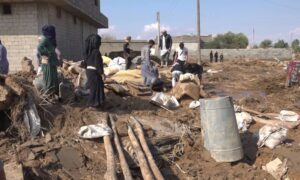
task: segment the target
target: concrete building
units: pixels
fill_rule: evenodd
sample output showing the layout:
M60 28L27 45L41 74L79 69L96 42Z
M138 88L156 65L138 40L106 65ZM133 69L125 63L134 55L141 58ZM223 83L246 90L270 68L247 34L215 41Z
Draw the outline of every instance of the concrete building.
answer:
M8 53L8 59L10 63L10 71L16 71L21 69L21 59L26 56L33 59L38 45L38 38L41 34L42 25L50 24L56 26L58 48L61 50L63 58L70 59L79 60L83 58L84 41L89 34L96 33L98 28L108 28L108 19L100 11L100 0L0 0L0 38L3 44L7 47Z

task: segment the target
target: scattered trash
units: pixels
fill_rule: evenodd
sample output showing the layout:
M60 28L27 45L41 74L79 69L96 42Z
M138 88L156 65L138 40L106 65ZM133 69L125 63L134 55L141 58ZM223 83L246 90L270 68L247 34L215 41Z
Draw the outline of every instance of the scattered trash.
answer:
M112 131L108 125L100 124L101 123L94 125L90 125L81 127L78 133L79 137L83 138L84 139L94 139L99 138L104 136L108 136L112 134Z
M223 71L221 70L214 70L210 69L206 71L208 72L207 73L211 74L215 74Z
M267 166L263 166L262 169L266 171L273 176L276 180L279 180L283 179L283 175L284 176L287 174L288 170L287 163L287 159L284 159L283 163L279 158L276 158L276 159L272 161L267 164L265 165Z
M243 112L239 113L236 113L236 115L235 113L238 127L238 129L243 131L243 132L247 131L250 126L250 124L253 122L253 118L252 117L249 113Z
M260 148L261 147L265 146L271 149L275 149L274 148L282 143L286 140L288 132L288 130L284 128L277 127L266 125L259 130L259 140L257 144Z
M30 96L28 104L25 108L24 113L24 121L26 126L32 137L36 137L40 132L41 128L41 119L40 119L35 103L34 105L32 98L34 98Z
M124 58L120 57L117 57L115 58L110 62L108 66L111 67L116 67L120 69L118 70L125 70L126 68L126 60Z
M9 163L4 165L4 169L5 175L7 180L23 180L24 178L23 173L23 169L22 165L17 163L18 162L11 162Z
M192 101L189 106L190 109L194 109L198 107L200 107L201 104L200 101Z
M180 105L176 98L174 96L166 95L163 93L156 93L151 99L151 101L155 103L156 104L158 104L168 109L175 109L179 107Z
M295 113L296 112L283 110L280 112L279 119L282 121L286 121L295 122L299 120L300 120L300 118L299 114Z

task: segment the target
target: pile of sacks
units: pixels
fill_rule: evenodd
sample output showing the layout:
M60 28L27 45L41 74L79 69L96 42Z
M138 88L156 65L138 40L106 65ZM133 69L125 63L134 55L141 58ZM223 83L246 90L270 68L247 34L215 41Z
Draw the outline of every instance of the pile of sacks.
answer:
M199 100L201 96L202 97L204 98L208 96L207 95L204 91L199 78L198 76L190 73L187 73L180 76L179 81L174 88L173 87L172 93L176 98L178 100L182 99L185 95L186 96L193 99L194 100Z

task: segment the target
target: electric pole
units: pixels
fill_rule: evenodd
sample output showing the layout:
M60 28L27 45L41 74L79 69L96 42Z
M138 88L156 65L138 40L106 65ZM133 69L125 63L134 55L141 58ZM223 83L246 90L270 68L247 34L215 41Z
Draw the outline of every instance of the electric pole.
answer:
M253 47L251 48L254 48L255 44L255 29L253 27Z
M200 24L200 0L197 0L197 23L198 39L198 64L202 64L201 57L201 39Z
M159 58L160 54L160 50L159 46L160 40L160 12L157 12L157 23L158 27L157 42L157 47L156 45L157 55Z

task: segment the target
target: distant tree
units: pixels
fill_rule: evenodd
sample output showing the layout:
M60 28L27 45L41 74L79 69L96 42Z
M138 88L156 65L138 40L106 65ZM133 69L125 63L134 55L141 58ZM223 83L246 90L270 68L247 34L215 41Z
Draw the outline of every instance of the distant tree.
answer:
M279 41L274 44L274 48L289 48L289 44L283 40L277 40Z
M260 48L271 48L272 47L272 43L273 43L271 40L267 39L265 40L263 40L260 44Z
M296 39L292 42L291 46L294 52L298 52L296 53L300 52L300 41L297 39Z
M238 33L236 34L231 32L227 32L229 33L221 34L217 35L211 42L206 43L205 48L208 49L246 49L249 43L247 36L242 33Z

